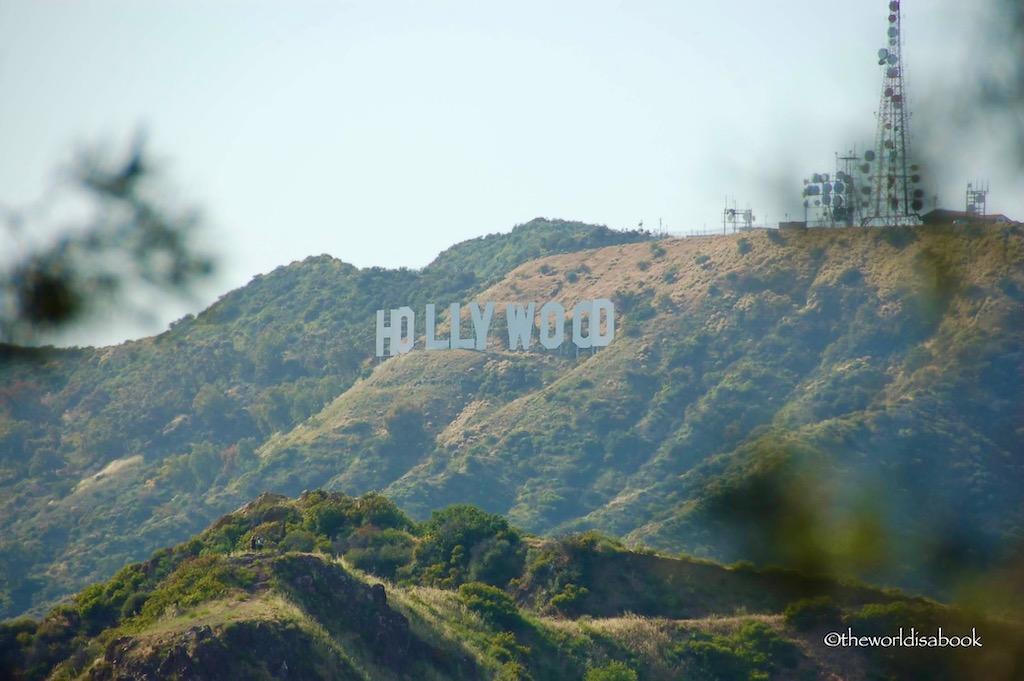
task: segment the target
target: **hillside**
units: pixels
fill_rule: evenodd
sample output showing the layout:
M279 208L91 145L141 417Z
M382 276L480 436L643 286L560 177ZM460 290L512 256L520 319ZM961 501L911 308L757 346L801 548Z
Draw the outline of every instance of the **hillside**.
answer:
M53 602L164 546L181 541L245 499L234 496L205 505L200 498L255 465L252 452L274 434L300 423L372 370L374 310L394 300L420 305L429 300L470 298L510 269L539 255L649 239L647 232L621 232L582 223L537 219L501 235L491 235L452 246L422 271L358 269L328 256L313 257L258 277L241 289L229 293L197 317L187 316L162 335L113 347L63 350L0 347L0 516L8 529L0 539L0 618Z
M1013 679L1024 669L1024 629L949 609L926 600L832 580L627 551L620 543L592 532L550 540L524 535L501 518L466 505L449 507L416 524L387 499L373 494L355 498L315 491L295 499L263 494L190 540L123 569L107 582L90 587L40 620L18 619L0 625L0 674L9 679L215 678L220 679L490 679L575 680L778 679L961 678ZM850 628L865 636L890 634L903 626L923 632L973 633L983 645L969 649L830 649L819 644L824 633Z
M200 530L215 518L266 490L291 495L320 487L356 496L379 489L417 520L449 504L467 502L506 517L528 532L552 536L591 528L672 553L841 574L1004 610L1023 592L1018 569L1024 532L1024 334L1024 234L1019 226L817 230L661 241L570 223L536 221L511 232L457 245L421 272L355 268L323 255L269 273L156 338L109 348L33 353L9 349L3 371L0 431L0 515L9 529L0 545L0 616L34 611ZM558 301L565 305L605 297L615 304L616 339L601 350L507 351L498 322L488 351L413 352L384 360L374 358L374 312L382 308L448 303Z

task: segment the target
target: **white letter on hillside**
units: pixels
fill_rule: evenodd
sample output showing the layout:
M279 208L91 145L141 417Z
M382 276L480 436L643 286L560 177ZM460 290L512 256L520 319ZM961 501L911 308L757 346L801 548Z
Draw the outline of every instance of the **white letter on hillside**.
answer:
M552 301L541 307L540 314L540 342L546 349L556 349L563 343L564 337L564 309L560 303ZM554 316L554 329L551 328L550 319L553 312Z
M460 337L461 333L460 328L460 304L454 303L450 305L451 345L451 349L474 349L474 343L473 339L467 338L464 339Z
M592 345L592 338L595 318L593 315L593 301L585 300L576 302L573 310L572 333L572 341L580 349L590 348ZM588 324L588 335L584 337L582 333L583 313L585 312L589 313Z
M509 342L509 350L516 350L520 342L527 351L530 347L532 338L533 324L536 306L536 302L530 302L525 312L521 303L506 305L506 318Z
M400 308L390 310L390 325L385 324L385 310L377 310L376 353L378 357L384 356L384 342L386 338L389 342L389 355L408 353L413 347L414 342L415 316L411 308L404 306ZM403 322L405 323L405 336L402 330Z
M446 339L439 340L435 338L436 334L435 304L427 304L425 307L425 348L429 351L449 348L449 341Z
M590 339L593 347L603 347L608 345L614 340L615 328L615 323L614 306L611 300L603 298L592 300L592 308L590 316ZM601 325L601 314L602 310L605 314L605 328L602 334Z
M474 302L470 304L470 310L475 333L476 344L475 349L481 351L485 351L487 346L487 338L494 309L494 302L486 302L482 315L478 302Z

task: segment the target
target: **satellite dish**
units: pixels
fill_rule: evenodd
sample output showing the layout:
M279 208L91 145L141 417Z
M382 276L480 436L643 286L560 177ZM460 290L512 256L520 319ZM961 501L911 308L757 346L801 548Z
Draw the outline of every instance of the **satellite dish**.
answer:
M815 172L812 176L812 182L817 183L821 183L823 180L821 174Z
M918 183L921 181L921 177L919 174L915 174L911 176L911 181L914 183Z
M831 184L827 182L823 184L823 192L826 196L832 193L832 186Z
M886 71L887 77L891 78L895 78L899 76L899 71L897 67L890 66Z
M837 196L833 197L833 205L837 208L841 208L843 205L843 198L840 196Z
M919 199L915 199L912 203L912 208L916 211L920 211L923 207L923 203L924 202Z
M889 52L886 48L882 48L878 50L878 58L882 60L884 60L888 58Z
M898 0L892 0L889 5L889 8L891 12L898 12L900 6Z
M861 188L861 193L866 196L869 196L872 192L872 188L869 186L865 186Z
M915 172L919 170L919 168L918 164L912 164L910 167L911 171Z
M827 173L826 173L822 175L822 177L824 182L829 182L830 178L829 174Z
M822 198L822 203L826 206L830 206L832 202L831 197L831 195L827 194Z
M875 152L872 150L867 150L864 155L864 160L868 162L872 162L875 158Z
M870 164L866 163L865 163L860 166L860 171L864 174L868 174L870 171Z
M814 202L814 204L816 207L821 205L821 201L816 199Z
M897 55L890 53L887 58L886 62L890 65L894 65L897 63L898 59Z
M840 194L844 193L845 189L845 186L843 182L835 182L833 186L835 193Z
M897 15L893 14L890 14L888 18L890 23L895 23L898 19Z
M915 198L919 199L923 198L924 194L924 191L919 188L914 190L913 194Z

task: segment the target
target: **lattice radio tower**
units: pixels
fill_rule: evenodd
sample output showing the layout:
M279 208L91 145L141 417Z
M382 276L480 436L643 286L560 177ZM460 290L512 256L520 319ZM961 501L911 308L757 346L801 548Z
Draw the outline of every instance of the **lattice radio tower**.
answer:
M870 169L869 190L862 219L864 224L891 225L921 224L919 213L923 207L924 192L919 186L921 179L918 166L910 163L910 136L909 125L910 113L908 107L902 53L903 41L899 0L890 0L887 36L889 45L878 51L878 64L883 68L883 83L881 99L877 115L876 149L865 151L864 158Z

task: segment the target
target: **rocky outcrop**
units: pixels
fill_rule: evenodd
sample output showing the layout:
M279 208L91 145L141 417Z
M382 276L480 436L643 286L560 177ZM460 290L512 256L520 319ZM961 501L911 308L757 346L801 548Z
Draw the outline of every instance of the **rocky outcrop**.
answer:
M384 585L378 584L369 587L348 573L337 563L327 562L316 556L304 554L289 554L276 559L273 569L295 601L334 634L353 632L364 642L375 661L396 670L405 668L411 644L411 637L408 619L388 606Z

